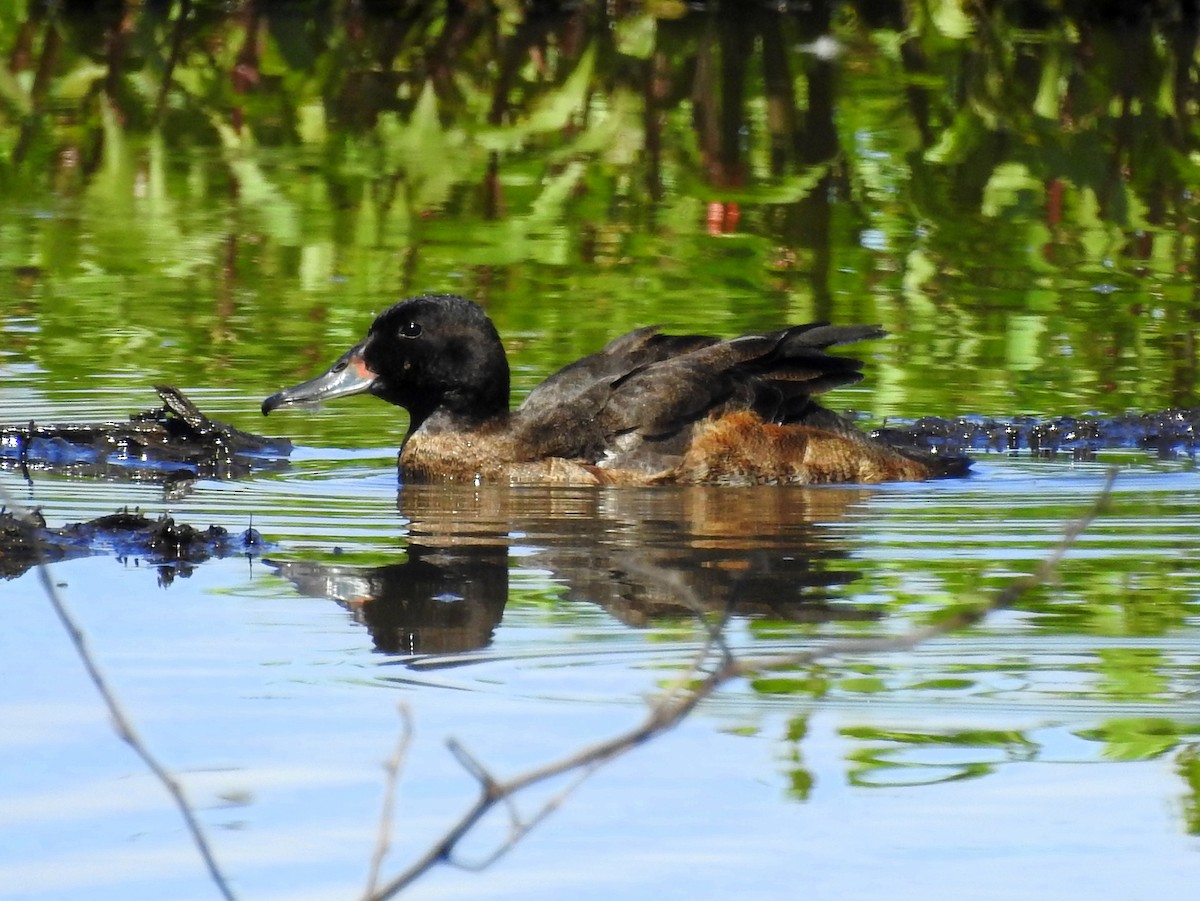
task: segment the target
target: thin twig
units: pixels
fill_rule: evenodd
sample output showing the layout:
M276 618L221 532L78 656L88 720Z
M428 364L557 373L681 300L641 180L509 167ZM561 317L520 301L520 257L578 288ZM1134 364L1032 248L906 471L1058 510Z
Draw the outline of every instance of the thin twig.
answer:
M406 759L413 733L411 710L407 704L402 702L398 706L401 722L401 730L394 753L384 764L386 776L384 796L377 836L376 845L371 859L367 886L363 897L368 898L375 893L382 864L390 848L392 826L394 819L394 804L395 792L401 770Z
M455 857L452 848L448 850L444 859L449 864L462 869L477 871L485 869L509 851L534 828L560 807L580 786L605 763L628 748L621 747L612 755L600 751L594 759L583 760L534 780L540 782L553 776L577 770L576 776L558 792L543 802L531 816L521 819L515 805L515 795L533 782L520 786L501 783L472 756L464 767L483 785L485 797L491 793L508 806L510 813L510 829L508 837L483 858L468 862ZM715 620L704 615L698 603L694 608L707 634L706 643L694 657L687 671L671 682L665 693L652 703L647 721L659 724L659 731L669 728L683 718L677 711L681 699L690 700L694 694L694 681L711 656L714 647L719 649L723 667L733 659L724 637L723 627L728 620L728 610ZM692 595L688 600L696 600L691 589L681 579L673 586L681 593ZM461 746L452 739L449 743L453 751L463 752ZM651 731L646 737L653 737L658 731ZM662 583L676 581L659 578ZM619 741L624 743L628 737L620 737Z
M425 853L363 901L384 901L395 896L439 862L464 866L453 859L456 846L493 806L532 786L572 771L578 771L578 778L544 804L532 817L522 822L516 820L508 838L475 866L486 866L507 852L531 829L559 807L568 795L601 766L680 724L701 702L728 682L764 672L802 666L839 655L910 650L927 641L978 624L994 611L1011 607L1028 592L1046 583L1075 541L1107 507L1117 471L1111 469L1095 502L1079 519L1067 525L1058 544L1031 574L1011 581L982 604L958 612L933 625L885 638L827 641L803 651L771 657L736 660L722 636L709 627L707 641L683 678L676 681L650 708L642 722L631 729L585 747L565 757L500 781L454 739L449 744L452 752L480 784L480 796ZM673 586L693 602L698 599L682 579ZM697 678L707 664L715 646L720 660L701 678Z
M89 647L86 639L54 582L48 565L45 561L44 548L36 528L27 528L36 552L38 576L47 598L69 637L76 653L108 712L116 735L128 745L170 795L205 866L213 883L227 901L237 900L218 864L196 816L180 784L150 751L138 735L130 719L124 711ZM6 505L13 508L17 506L6 490L0 485L0 496Z

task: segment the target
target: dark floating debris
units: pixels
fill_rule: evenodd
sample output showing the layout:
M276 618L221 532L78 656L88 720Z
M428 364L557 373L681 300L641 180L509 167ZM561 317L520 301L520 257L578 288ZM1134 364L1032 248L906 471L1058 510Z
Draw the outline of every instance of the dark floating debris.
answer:
M1085 461L1093 459L1099 450L1120 448L1143 449L1164 460L1180 456L1195 457L1200 429L1200 407L1148 413L1128 413L1113 417L1085 416L1045 419L1022 417L1006 420L978 417L945 418L925 417L909 424L885 426L871 433L878 439L900 445L912 445L939 453L958 454L983 451L1000 452L1026 451L1045 458L1069 453L1074 460Z
M164 406L131 415L128 421L53 425L35 423L0 426L0 469L21 472L28 478L33 471L114 480L165 483L202 478L229 479L243 477L257 471L282 469L293 447L287 439L271 438L248 433L207 417L181 391L168 385L155 387Z
M57 528L48 527L40 512L16 513L0 508L0 578L11 579L21 575L41 561L50 562L109 553L123 559L158 568L160 583L167 584L177 576L190 576L192 566L214 557L255 556L273 547L253 527L235 534L220 526L212 525L204 529L178 522L168 515L151 518L139 512L126 510Z

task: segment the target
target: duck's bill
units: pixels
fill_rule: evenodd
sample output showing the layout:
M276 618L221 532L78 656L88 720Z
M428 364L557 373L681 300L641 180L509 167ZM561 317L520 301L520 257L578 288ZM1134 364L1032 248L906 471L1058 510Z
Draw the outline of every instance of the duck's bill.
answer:
M376 375L366 364L362 357L361 344L348 351L324 373L304 382L281 391L265 399L262 405L262 412L264 416L280 406L296 404L311 404L369 392L375 383Z

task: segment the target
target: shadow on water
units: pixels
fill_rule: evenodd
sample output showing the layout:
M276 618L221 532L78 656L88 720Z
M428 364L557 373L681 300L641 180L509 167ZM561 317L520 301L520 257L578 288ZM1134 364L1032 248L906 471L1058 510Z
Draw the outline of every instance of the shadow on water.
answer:
M545 571L566 600L594 603L625 625L642 626L653 620L718 615L758 616L792 623L871 619L882 614L874 608L836 603L829 590L858 578L856 572L837 567L847 554L841 542L817 526L842 517L869 493L858 489L784 489L768 491L705 487L609 490L519 489L453 486L406 486L399 494L398 509L408 522L405 560L384 566L347 566L332 562L266 560L303 594L336 599L370 630L376 649L390 653L425 655L467 651L489 645L509 597L509 570L513 565Z

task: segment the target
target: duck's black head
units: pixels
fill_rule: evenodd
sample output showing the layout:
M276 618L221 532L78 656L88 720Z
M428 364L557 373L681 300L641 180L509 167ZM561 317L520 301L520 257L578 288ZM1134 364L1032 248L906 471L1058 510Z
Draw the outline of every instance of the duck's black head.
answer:
M509 400L509 366L495 326L478 305L457 295L425 295L401 301L378 316L363 341L351 348L323 374L267 398L262 405L264 415L285 404L323 401L366 392L409 410L411 432L433 413L444 413L461 424L475 424L507 412Z

